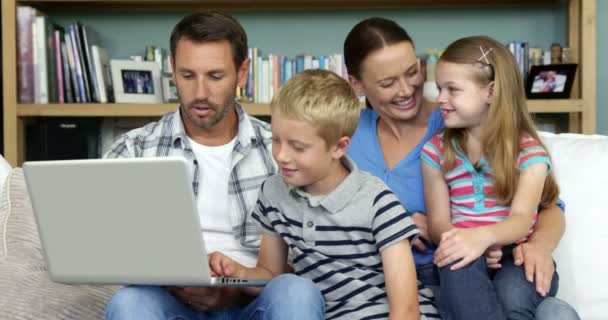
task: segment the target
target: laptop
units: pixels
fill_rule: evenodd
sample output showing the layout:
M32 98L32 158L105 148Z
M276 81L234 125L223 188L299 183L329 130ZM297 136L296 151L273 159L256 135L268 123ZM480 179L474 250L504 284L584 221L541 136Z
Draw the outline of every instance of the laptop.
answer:
M208 264L206 251L186 160L178 157L159 157L155 158L75 160L24 162L23 169L50 277L55 282L74 284L125 284L193 286L264 286L268 280L212 277Z

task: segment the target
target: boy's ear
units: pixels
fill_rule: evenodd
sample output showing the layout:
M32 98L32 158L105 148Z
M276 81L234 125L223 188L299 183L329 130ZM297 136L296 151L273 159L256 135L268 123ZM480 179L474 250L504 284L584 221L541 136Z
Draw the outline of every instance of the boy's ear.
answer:
M344 137L339 138L335 145L332 148L332 157L335 159L339 159L343 157L346 153L346 151L348 148L350 144L351 138L347 136L342 136Z
M360 81L354 76L349 74L348 76L349 82L351 86L355 92L357 96L361 96L365 95L362 93L364 92L363 87Z

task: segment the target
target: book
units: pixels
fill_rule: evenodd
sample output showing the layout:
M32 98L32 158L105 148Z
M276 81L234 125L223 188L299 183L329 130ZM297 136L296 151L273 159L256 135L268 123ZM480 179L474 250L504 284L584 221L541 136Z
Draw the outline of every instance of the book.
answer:
M78 103L86 102L82 100L81 90L81 86L78 80L78 75L76 69L76 62L74 57L72 41L72 37L67 33L65 35L66 50L68 59L69 68L71 76L72 85L74 96L74 101Z
M80 29L80 32L82 36L83 46L84 59L83 60L86 67L88 83L89 87L89 91L91 95L91 101L96 102L101 102L100 97L100 91L95 68L93 62L92 51L91 47L95 45L99 47L100 43L99 36L95 30L83 24L77 23Z
M92 57L96 78L96 83L98 84L99 92L99 102L104 103L113 102L113 88L112 83L111 72L108 55L105 49L94 45L91 48L92 53Z
M19 102L24 103L32 103L35 101L34 84L34 39L33 34L34 22L36 13L34 8L27 6L17 6L17 81Z
M70 69L68 59L67 47L65 41L62 41L60 45L61 54L62 62L63 82L64 92L64 100L66 103L70 103L74 102L74 93L72 87L72 82ZM65 39L65 34L64 37Z

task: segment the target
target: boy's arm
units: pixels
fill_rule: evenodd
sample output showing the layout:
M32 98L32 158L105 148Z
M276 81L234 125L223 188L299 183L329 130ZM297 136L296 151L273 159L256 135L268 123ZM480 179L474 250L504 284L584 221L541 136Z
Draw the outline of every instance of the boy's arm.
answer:
M409 240L402 240L388 247L381 252L390 312L389 315L389 320L404 319L419 319L419 309L417 285L415 266L411 250Z
M441 267L455 261L460 260L451 267L452 271L465 266L482 255L489 246L511 244L525 237L532 226L532 221L541 199L548 168L547 163L537 163L529 166L520 173L509 216L503 221L486 226L468 229L454 229L442 235L441 244L442 248L436 253L436 264Z
M279 275L288 271L287 266L287 246L281 237L264 233L262 237L261 242L258 260L256 267L250 268L245 267L225 256L220 254L212 256L209 262L212 271L221 276L238 278L271 279ZM242 291L247 294L252 295L257 295L261 292L262 288L256 287L243 287Z
M439 169L434 167L423 161L422 166L423 181L425 201L427 211L427 215L429 234L432 242L439 246L442 234L454 228L451 222L449 192L447 183L446 183L442 173Z

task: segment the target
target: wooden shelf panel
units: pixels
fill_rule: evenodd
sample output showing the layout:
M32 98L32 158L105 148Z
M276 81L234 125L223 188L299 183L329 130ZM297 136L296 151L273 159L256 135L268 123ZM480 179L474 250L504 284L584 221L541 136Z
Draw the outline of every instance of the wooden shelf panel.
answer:
M242 10L300 10L304 9L311 10L344 9L380 9L410 7L472 7L477 6L486 7L543 5L549 3L560 3L560 0L476 0L436 0L432 1L424 0L176 0L172 1L160 0L19 0L18 4L38 6L42 9L85 9L93 7L97 9L114 10L130 9L137 10L153 10L160 9L164 10L207 9Z
M534 113L559 113L582 112L584 103L582 99L533 99L527 100L528 108L529 112Z
M130 104L120 103L118 104L21 104L17 105L17 115L20 117L112 117L138 117L161 116L168 112L176 110L177 104ZM256 104L244 103L243 106L251 116L261 116L270 114L269 105L265 104Z
M21 104L17 106L17 115L21 117L136 117L161 116L176 109L176 104L132 104L121 103L117 104ZM582 99L552 100L528 100L528 107L531 113L558 113L581 112L583 104ZM268 104L243 103L242 105L250 115L257 116L266 116L270 114L270 109Z

